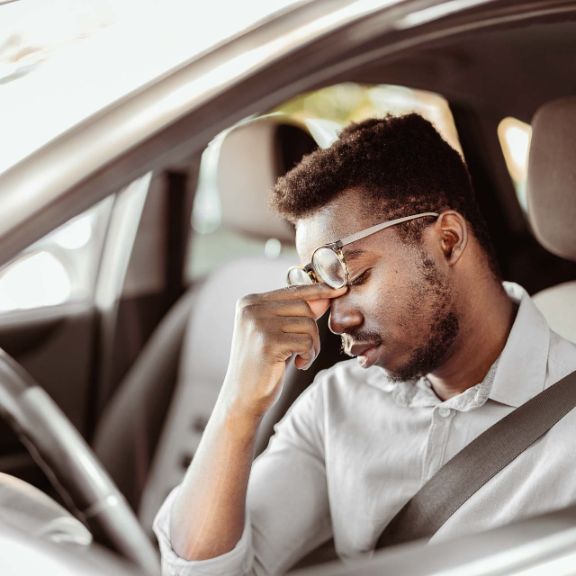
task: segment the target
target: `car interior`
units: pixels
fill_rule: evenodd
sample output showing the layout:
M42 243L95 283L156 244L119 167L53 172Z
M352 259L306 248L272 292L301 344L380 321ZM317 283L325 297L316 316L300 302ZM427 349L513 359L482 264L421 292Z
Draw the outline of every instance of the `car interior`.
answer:
M178 484L196 451L225 374L236 302L242 295L283 287L287 268L297 262L292 227L274 214L268 204L273 182L318 146L327 146L341 125L331 118L290 113L288 103L279 101L237 123L150 172L136 172L133 182L99 204L94 236L96 259L88 274L93 285L88 297L71 298L56 304L3 311L0 326L0 347L29 373L79 431L152 540L152 521L164 498ZM311 79L298 97L332 86L391 86L434 93L447 101L458 140L492 236L504 278L525 286L556 331L576 343L576 206L574 162L576 111L576 77L572 74L576 11L550 8L541 16L537 5L521 19L507 1L496 18L482 17L483 25L424 26L420 35L410 39L397 29L368 42L347 57L348 66L321 80ZM312 369L304 372L289 366L281 398L267 415L259 431L256 454L265 450L275 424L319 371L342 359L339 339L328 331L325 316L320 322L323 348ZM25 480L62 502L49 477L36 463L12 428L19 418L8 395L0 424L0 473ZM531 128L530 154L525 182L516 183L511 175L499 137L499 125L510 116ZM298 565L304 567L335 558L332 544L328 543ZM34 408L39 418L53 415L41 402ZM0 279L17 262L18 258L0 270ZM96 538L106 543L112 537L96 533ZM376 569L394 567L393 558ZM40 252L33 246L22 258ZM215 201L218 215L210 214ZM107 497L117 498L111 487ZM14 397L22 392L13 385Z

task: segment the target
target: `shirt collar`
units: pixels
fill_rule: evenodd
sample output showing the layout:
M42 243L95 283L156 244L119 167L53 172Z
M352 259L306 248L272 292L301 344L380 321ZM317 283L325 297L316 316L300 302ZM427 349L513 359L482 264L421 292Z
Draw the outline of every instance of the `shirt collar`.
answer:
M505 346L500 356L489 398L495 401L514 407L518 407L543 390L545 386L548 354L550 339L550 330L546 321L525 290L517 284L504 281L504 287L509 297L515 302L519 304L517 315Z

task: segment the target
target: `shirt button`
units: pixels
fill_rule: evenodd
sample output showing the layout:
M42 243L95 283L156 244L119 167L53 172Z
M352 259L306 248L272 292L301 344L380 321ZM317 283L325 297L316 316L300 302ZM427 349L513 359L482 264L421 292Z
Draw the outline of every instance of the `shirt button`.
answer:
M438 412L441 417L446 418L450 416L451 415L451 411L449 408L445 407L440 407L438 411Z

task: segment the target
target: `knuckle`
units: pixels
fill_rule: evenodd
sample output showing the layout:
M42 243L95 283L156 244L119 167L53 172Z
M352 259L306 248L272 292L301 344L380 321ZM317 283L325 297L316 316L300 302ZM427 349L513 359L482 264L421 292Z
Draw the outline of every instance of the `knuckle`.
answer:
M242 320L247 321L253 322L257 322L260 316L262 316L262 304L255 300L244 301L246 300L242 299L242 303L237 306L236 313Z
M305 345L308 349L314 347L314 338L309 334L305 334L304 337L304 341Z
M312 339L316 340L319 336L318 328L316 323L314 319L310 318L305 318L304 320L304 324L307 330L307 334L309 334Z
M244 296L238 300L237 305L239 308L243 308L248 307L253 305L257 302L258 298L258 294L249 294Z
M261 354L269 358L281 359L283 360L291 355L293 351L293 347L289 343L282 339L277 337L264 338L261 347Z
M248 321L252 319L254 314L254 306L252 305L244 305L237 308L237 314L241 320L246 321Z
M316 322L314 318L310 317L306 317L306 324L310 329L311 334L316 335L318 334L318 327Z
M271 340L267 339L264 339L261 346L262 353L267 356L272 354L275 352L275 348L274 344Z

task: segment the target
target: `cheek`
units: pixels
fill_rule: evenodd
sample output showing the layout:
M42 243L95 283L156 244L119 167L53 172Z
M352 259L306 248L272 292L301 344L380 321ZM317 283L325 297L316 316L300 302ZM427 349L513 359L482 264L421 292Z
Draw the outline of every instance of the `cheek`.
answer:
M416 274L412 273L411 268L407 263L399 263L394 266L384 266L379 270L374 270L372 277L373 282L382 298L390 302L397 302L403 300L407 293L413 293L419 283Z
M350 295L350 304L361 311L367 323L373 326L378 325L390 328L398 321L404 307L403 298L404 291L397 282L398 276L394 271L378 274L372 273L368 282L364 285L352 288Z
M373 278L374 282L366 291L358 295L358 300L362 307L369 323L374 323L384 328L387 332L401 332L407 336L426 320L430 308L429 304L430 296L424 288L423 283L399 268L389 269L377 277Z
M423 310L429 308L431 296L430 291L430 283L426 279L422 264L422 255L403 247L382 255L376 262L360 264L371 268L370 276L366 284L351 289L350 298L354 298L354 302L365 314L367 319L373 318L379 322L383 322L392 329L393 322L400 323L404 326L412 325L411 319L426 316Z

